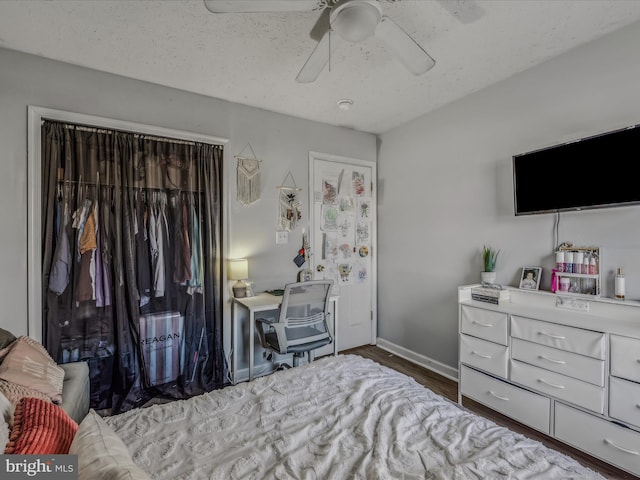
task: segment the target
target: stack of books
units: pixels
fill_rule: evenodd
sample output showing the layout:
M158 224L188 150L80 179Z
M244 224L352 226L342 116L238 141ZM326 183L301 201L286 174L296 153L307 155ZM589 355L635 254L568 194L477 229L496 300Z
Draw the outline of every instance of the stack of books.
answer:
M498 305L509 301L509 290L497 288L487 287L471 287L471 296L472 300L495 304Z

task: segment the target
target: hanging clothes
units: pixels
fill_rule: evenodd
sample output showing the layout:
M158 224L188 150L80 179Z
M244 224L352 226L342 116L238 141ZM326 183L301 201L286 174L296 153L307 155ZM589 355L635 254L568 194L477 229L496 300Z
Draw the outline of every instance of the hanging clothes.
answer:
M148 207L146 203L146 195L142 192L136 192L135 211L135 224L136 264L136 272L137 272L139 299L140 307L146 306L149 302L151 298L151 270L148 228Z
M111 279L110 275L111 251L109 243L111 211L109 201L102 201L101 206L100 225L99 229L100 233L98 240L98 248L96 253L99 266L101 280L101 290L96 299L96 307L103 307L111 305ZM110 189L105 190L110 193Z
M150 231L150 241L152 262L153 282L153 293L155 297L163 297L165 294L165 284L166 280L165 271L165 243L168 237L168 228L166 214L167 198L165 193L161 192L154 192L153 201L151 208Z
M177 226L176 241L174 252L174 270L173 281L178 284L185 285L191 278L191 250L189 236L189 218L187 205L185 199L180 199L179 203L176 207L177 213L175 216L178 220Z
M194 293L202 293L203 277L203 273L201 268L203 260L202 257L202 246L201 242L199 221L196 210L193 206L194 201L191 197L192 212L191 231L191 264L191 276L187 293L191 295Z
M68 204L66 200L63 200L62 215L62 224L59 228L51 272L49 278L49 289L57 295L61 295L66 289L70 281L71 266L73 261L71 251L68 228L69 221Z
M73 224L73 228L77 229L77 258L79 261L81 253L81 242L83 238L84 233L84 229L90 213L91 209L91 203L92 203L90 199L85 199L82 204L74 213L72 217L74 220ZM89 240L87 237L84 237L85 246Z
M95 277L95 250L97 246L95 218L91 200L86 199L79 215L77 248L80 264L80 272L76 288L76 306L83 302L95 299L95 285L94 281Z

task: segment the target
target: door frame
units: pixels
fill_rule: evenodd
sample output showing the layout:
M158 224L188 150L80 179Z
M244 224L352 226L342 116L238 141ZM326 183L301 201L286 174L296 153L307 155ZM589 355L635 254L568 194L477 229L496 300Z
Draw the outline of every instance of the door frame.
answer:
M376 345L377 341L377 166L376 162L349 157L335 155L312 151L309 151L309 166L308 170L309 174L308 182L309 188L309 207L310 231L315 224L314 211L313 205L315 200L314 184L314 164L315 160L319 160L367 167L371 169L371 193L372 203L374 208L371 237L371 270L370 274L371 286L371 332L370 345ZM312 245L312 253L316 247Z

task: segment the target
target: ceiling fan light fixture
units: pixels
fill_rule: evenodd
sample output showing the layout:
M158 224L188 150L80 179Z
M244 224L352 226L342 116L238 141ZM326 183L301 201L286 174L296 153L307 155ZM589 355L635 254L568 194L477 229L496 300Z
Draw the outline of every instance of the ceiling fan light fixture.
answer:
M354 103L354 101L350 99L346 98L338 101L337 104L338 108L343 111L347 111L350 110Z
M340 37L349 42L357 43L366 39L373 35L382 17L382 11L377 1L373 0L348 0L338 5L331 11L330 22L331 27Z
M380 4L381 0L319 0L326 2L333 2L333 8L328 3L312 29L311 34L312 38L320 38L315 48L296 77L297 83L312 83L329 62L332 49L331 42L334 33L349 43L357 43L374 36L383 42L386 48L414 75L420 75L430 70L435 64L435 60L413 38L391 19L383 14ZM338 100L338 105L342 110L346 110L352 105Z

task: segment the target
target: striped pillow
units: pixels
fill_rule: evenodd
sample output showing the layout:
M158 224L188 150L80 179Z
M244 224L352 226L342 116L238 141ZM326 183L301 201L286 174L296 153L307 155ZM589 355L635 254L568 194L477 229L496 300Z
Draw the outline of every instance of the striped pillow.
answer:
M23 397L15 408L14 421L9 440L4 450L4 454L22 454L31 455L54 454L68 454L71 443L78 429L78 424L72 420L62 408L46 400L30 397Z

